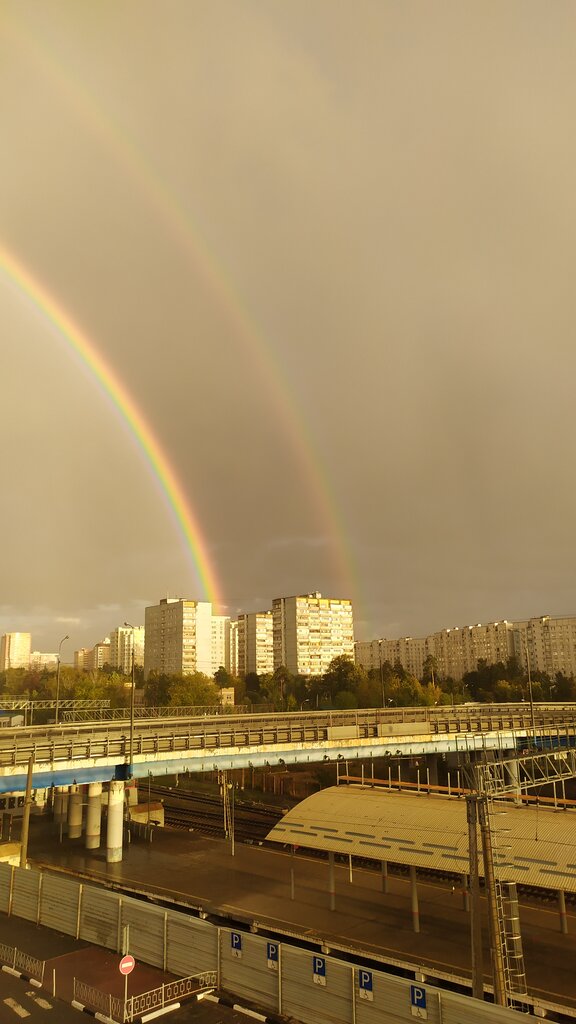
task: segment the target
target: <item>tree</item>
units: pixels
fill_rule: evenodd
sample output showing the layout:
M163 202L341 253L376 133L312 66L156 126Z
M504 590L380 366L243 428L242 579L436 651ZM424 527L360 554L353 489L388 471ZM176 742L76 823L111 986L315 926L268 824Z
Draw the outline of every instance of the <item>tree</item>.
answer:
M210 706L219 704L219 690L213 680L200 671L174 678L169 687L169 704L173 706Z

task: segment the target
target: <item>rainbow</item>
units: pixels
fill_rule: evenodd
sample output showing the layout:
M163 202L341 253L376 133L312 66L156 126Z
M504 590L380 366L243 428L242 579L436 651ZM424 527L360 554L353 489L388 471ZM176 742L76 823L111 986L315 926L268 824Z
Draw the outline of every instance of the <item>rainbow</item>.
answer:
M268 395L275 420L281 424L305 487L303 492L313 509L338 584L353 598L357 598L357 582L346 537L349 533L343 520L341 508L305 421L303 410L298 407L295 390L286 385L287 373L229 274L212 250L197 218L167 186L152 163L109 110L105 110L78 75L72 75L60 58L50 51L47 38L35 38L35 33L42 34L42 23L25 18L26 31L8 19L5 29L11 31L11 44L32 60L33 74L40 69L49 83L78 116L80 125L102 144L110 158L138 190L165 229L178 245L181 252L192 265L194 272L215 299L221 312L234 327L233 336L262 382L262 393Z
M220 588L208 552L208 545L190 505L183 487L160 443L130 394L113 369L99 353L94 343L53 296L6 247L0 244L0 270L20 295L24 296L56 330L97 381L127 426L159 484L172 516L183 538L194 573L202 587L205 598L217 606L221 604Z

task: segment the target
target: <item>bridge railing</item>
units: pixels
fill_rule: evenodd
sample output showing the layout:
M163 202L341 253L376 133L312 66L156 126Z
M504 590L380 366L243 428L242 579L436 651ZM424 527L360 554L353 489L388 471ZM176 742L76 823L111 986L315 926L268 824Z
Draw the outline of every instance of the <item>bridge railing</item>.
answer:
M171 718L219 717L223 715L245 715L249 709L247 705L174 706L153 706L135 705L135 720L140 720ZM64 721L70 722L113 721L125 721L130 719L131 712L129 708L112 708L108 706L91 709L77 708L64 711L62 717Z

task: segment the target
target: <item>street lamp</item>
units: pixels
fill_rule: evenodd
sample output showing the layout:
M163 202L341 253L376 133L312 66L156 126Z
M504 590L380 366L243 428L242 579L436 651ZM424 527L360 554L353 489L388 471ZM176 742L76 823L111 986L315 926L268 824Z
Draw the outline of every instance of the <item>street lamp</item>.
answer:
M382 695L382 708L386 710L387 704L386 695L386 691L383 672L382 655L382 640L379 640L379 661L380 679Z
M533 735L533 746L536 747L536 731L533 696L531 673L530 658L529 654L527 634L525 634L525 644L527 667L528 685L530 706L531 720Z
M60 679L61 647L65 641L69 640L69 636L65 635L59 642L57 661L56 688L55 720L55 724L57 725L59 720L59 701Z
M134 715L135 693L135 658L134 633L135 627L131 624L125 621L124 626L132 630L131 667L131 688L130 711L130 727L129 750L129 764L128 769L129 773L129 777L132 777L133 753L134 729Z

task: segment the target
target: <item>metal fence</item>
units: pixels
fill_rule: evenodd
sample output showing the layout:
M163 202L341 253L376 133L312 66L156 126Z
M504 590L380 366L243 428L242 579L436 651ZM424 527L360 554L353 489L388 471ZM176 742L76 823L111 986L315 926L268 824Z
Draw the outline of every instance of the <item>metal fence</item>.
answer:
M138 960L181 978L135 998L130 1004L77 980L75 984L75 999L92 1010L123 1022L190 992L191 986L221 989L268 1011L293 1017L306 1024L376 1024L384 1018L392 1024L412 1024L414 1007L427 1012L416 1014L434 1024L514 1024L517 1012L446 990L445 985L462 986L466 979L438 972L427 979L424 967L402 963L403 978L387 973L385 959L378 970L373 956L371 964L345 962L352 950L342 945L343 959L337 950L324 954L324 938L307 933L306 938L312 948L301 949L294 938L281 935L274 939L273 924L267 925L267 935L258 934L258 922L247 922L245 928L211 924L200 906L169 910L69 876L65 873L20 868L0 863L0 912L19 916L121 954L126 926L129 930L130 953ZM43 963L26 956L15 958L13 947L3 947L6 960L32 977L42 976ZM540 1017L549 1015L550 1003L529 999ZM576 1016L576 1011L563 1007L563 1016Z
M149 991L132 996L126 1000L106 993L75 978L73 983L74 1001L98 1013L106 1014L111 1019L125 1024L146 1013L165 1008L173 1003L189 997L197 993L213 991L216 987L217 976L216 972L205 972L199 974L169 982Z
M44 977L45 969L45 961L36 958L14 947L4 944L0 944L0 962L16 970L20 971L29 977L42 982Z
M248 712L248 705L183 706L155 706L135 705L135 720L182 718L197 718L227 715L242 715ZM91 708L73 708L63 712L62 719L66 722L119 721L130 720L131 715L130 708L114 708L100 706Z

